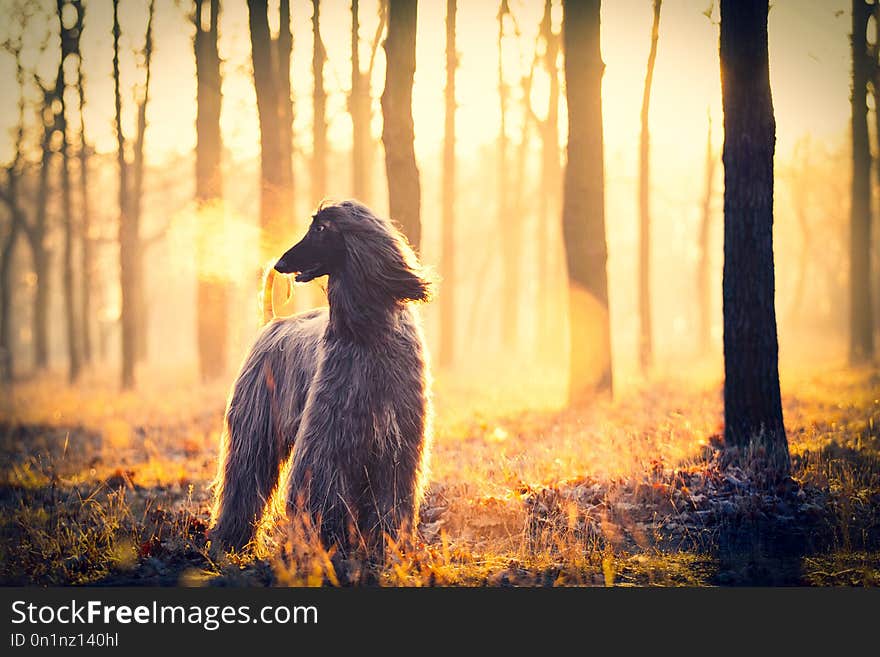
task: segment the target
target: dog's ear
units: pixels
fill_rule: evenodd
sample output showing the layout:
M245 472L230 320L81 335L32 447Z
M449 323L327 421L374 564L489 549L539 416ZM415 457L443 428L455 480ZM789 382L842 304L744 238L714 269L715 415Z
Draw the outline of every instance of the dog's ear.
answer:
M432 294L433 282L428 272L420 264L418 258L408 243L404 235L399 231L393 231L394 238L389 246L391 253L388 257L383 259L386 267L384 274L386 287L389 293L396 299L403 302L407 301L424 302L430 301Z
M357 217L357 221L347 221L345 229L341 231L344 237L348 232L358 237L346 241L347 267L357 272L356 278L361 278L366 284L364 292L378 301L394 300L401 302L411 301L424 302L431 300L433 283L429 274L421 265L403 233L392 222L378 218L367 207L355 202L343 202L339 207L346 209L349 216Z
M431 300L433 289L433 283L429 278L419 273L408 267L400 270L394 278L388 281L388 289L393 296L400 301L407 301L426 302Z

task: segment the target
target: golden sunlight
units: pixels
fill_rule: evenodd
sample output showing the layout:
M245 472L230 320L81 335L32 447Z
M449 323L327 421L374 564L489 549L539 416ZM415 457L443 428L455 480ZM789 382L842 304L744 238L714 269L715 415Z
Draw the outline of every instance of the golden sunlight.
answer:
M880 392L877 272L880 135L876 3L844 1L461 0L433 1L4 0L0 8L0 339L0 585L325 586L875 586L880 584Z

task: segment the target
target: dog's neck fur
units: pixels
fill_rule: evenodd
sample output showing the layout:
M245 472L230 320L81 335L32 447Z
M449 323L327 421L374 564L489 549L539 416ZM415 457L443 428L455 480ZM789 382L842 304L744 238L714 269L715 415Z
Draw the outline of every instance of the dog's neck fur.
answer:
M328 278L329 322L326 335L331 338L347 340L358 343L371 343L381 339L383 333L394 328L398 321L400 312L404 307L404 303L386 294L376 283L367 279L362 272L352 271L348 267Z

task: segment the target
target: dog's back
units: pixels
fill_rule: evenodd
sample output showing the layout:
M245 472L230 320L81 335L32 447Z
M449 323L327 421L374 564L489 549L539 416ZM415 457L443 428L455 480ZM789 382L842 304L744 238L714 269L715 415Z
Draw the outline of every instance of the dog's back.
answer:
M317 308L288 317L273 320L263 328L242 368L240 379L259 388L261 378L270 403L277 437L291 443L296 435L309 387L315 375L323 336L328 320L328 308Z

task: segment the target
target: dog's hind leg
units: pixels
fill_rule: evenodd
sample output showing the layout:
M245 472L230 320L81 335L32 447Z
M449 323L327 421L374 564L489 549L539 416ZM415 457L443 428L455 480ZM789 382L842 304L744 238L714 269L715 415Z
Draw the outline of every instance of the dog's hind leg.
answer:
M278 483L281 465L288 460L297 434L308 390L315 373L320 336L326 323L326 311L317 310L301 314L293 318L275 321L265 327L248 356L235 383L227 409L221 443L219 470L215 484L212 537L217 543L231 547L242 547L252 540L265 509Z
M278 482L280 465L289 455L291 445L278 421L279 414L275 406L275 381L271 358L265 357L254 363L246 363L236 384L226 412L212 518L211 539L224 547L241 548L252 540L265 508Z

